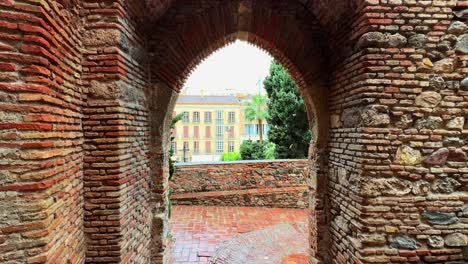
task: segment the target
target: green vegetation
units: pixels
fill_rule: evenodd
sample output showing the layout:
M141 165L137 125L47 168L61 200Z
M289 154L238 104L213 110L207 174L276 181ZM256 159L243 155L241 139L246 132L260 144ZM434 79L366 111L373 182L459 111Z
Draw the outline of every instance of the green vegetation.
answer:
M265 79L264 84L269 99L267 104L268 108L268 115L267 119L269 126L268 137L270 142L276 144L275 153L275 157L280 159L295 158L302 158L307 157L309 144L311 137L308 122L307 112L303 99L298 91L295 83L285 69L275 61L271 63L269 76Z
M266 158L265 155L265 145L268 143L259 141L245 140L247 141L243 141L240 147L240 151L242 159L243 160L261 160Z
M268 110L266 106L267 101L267 97L259 94L258 95L254 95L250 101L243 103L246 107L245 112L246 120L249 121L257 120L257 121L259 128L259 133L260 141L263 141L263 130L262 123L263 125L263 120L267 119L268 115Z
M270 142L266 142L266 144L264 144L264 153L265 159L270 160L276 159L275 158L276 145L274 143Z
M232 161L241 160L241 154L238 152L224 152L221 157L221 160L224 161Z
M170 148L169 155L169 179L167 180L171 181L175 173L175 167L174 162L172 159L173 154L174 156L174 151L172 148L172 143ZM172 209L172 204L171 199L170 199L173 192L173 188L170 188L167 194L167 201L168 207L167 214L169 219L171 217ZM182 119L183 115L183 113L181 113L177 115L171 120L171 124L170 126L171 130L175 127L176 123ZM175 137L171 136L170 140L171 144L174 140L174 138Z

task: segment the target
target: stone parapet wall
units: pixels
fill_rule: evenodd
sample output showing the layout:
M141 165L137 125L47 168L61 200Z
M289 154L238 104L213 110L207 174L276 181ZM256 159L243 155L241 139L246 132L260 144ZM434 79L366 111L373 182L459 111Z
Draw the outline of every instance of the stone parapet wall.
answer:
M308 208L308 191L306 184L306 178L308 174L308 160L278 160L276 161L253 161L181 164L176 166L176 172L171 182L171 186L175 193L170 197L174 204L195 205L238 206L258 206L288 208Z
M287 187L285 188L273 188L255 189L230 191L210 192L175 194L171 196L172 203L176 205L192 205L215 206L243 206L256 207L287 208L298 208L303 209L308 208L308 187Z

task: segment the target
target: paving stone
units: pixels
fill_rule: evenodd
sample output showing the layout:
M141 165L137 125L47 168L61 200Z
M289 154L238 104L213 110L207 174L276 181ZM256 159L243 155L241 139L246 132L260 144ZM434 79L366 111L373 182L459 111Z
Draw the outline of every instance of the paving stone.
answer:
M256 263L260 264L268 262L243 262L249 253L260 253L268 246L275 246L265 252L265 256L271 256L270 261L279 260L278 264L284 256L302 252L307 248L307 238L303 230L307 230L307 210L251 207L218 207L196 206L183 206L175 205L173 209L169 227L175 240L171 250L174 263L185 263L186 259L194 259L193 263L202 263L200 258L211 259L224 255L218 251L226 251L235 250L236 254L230 257L230 263ZM246 251L241 252L238 243L240 239ZM290 244L286 246L274 239L279 239ZM278 231L278 237L274 238L271 234ZM299 229L291 228L292 225L300 225ZM296 239L300 234L305 235L300 239ZM189 253L184 255L184 250Z

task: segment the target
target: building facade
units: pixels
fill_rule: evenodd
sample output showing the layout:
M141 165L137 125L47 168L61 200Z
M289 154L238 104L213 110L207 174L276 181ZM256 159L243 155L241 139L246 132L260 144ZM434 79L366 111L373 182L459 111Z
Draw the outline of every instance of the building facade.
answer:
M173 135L174 139L172 146L174 153L173 159L180 162L213 161L220 160L223 152L239 152L241 143L245 140L259 140L259 128L256 120L250 121L246 120L244 111L245 107L243 103L250 98L244 95L225 95L221 96L213 95L181 95L178 100L173 115L183 113L183 119L178 122L173 130ZM263 124L264 138L267 138L268 124L264 119Z

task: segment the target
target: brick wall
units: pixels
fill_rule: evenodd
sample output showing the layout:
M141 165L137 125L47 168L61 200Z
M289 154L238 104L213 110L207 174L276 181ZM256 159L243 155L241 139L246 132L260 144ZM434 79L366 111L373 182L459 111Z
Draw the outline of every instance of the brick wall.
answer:
M306 179L308 175L308 160L279 161L250 161L230 162L182 164L176 166L176 172L170 184L174 191L171 197L174 204L197 205L238 206L260 206L271 207L304 208L308 207Z
M82 86L81 41L79 10L79 0L74 4L62 4L56 1L0 1L0 263L83 263L85 256L85 240L83 232L83 156L82 108L84 103Z

